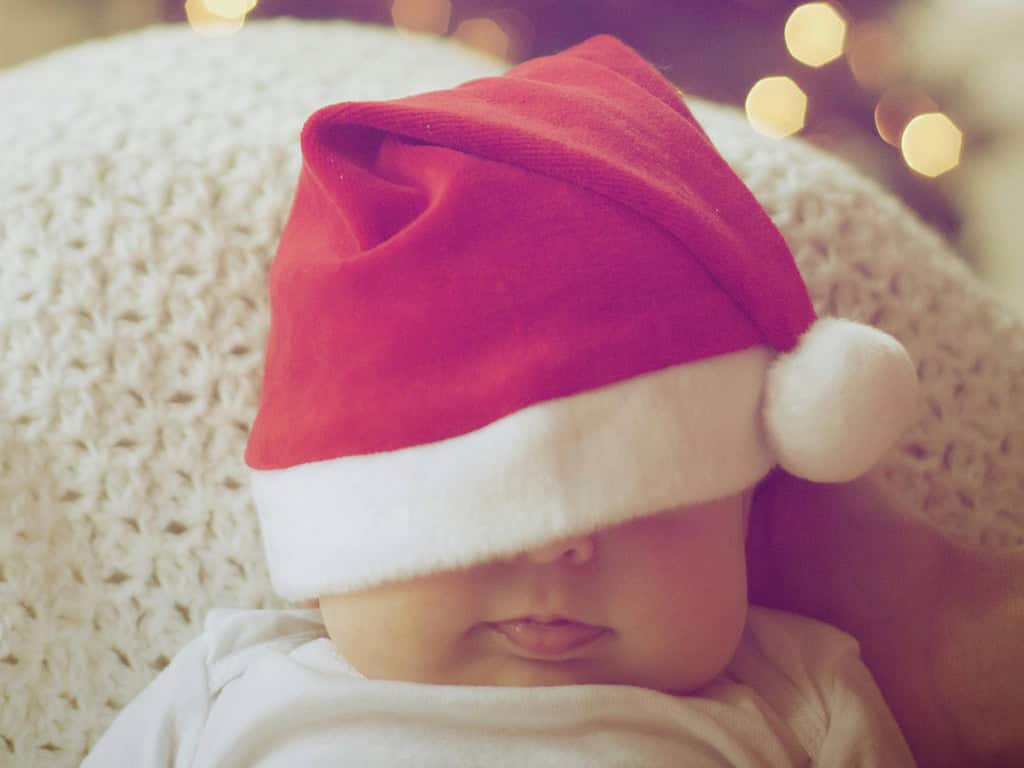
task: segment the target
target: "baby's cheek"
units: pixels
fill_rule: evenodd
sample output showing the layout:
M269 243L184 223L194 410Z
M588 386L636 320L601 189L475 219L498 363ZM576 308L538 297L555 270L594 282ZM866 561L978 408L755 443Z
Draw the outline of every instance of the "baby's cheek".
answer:
M742 553L733 552L731 547L714 550L684 547L668 556L662 553L645 561L643 572L633 584L629 594L621 594L619 599L626 663L643 666L641 672L653 681L650 687L682 691L699 687L720 673L731 659L743 631L747 609L745 574Z
M367 677L426 683L448 683L467 651L467 633L473 622L473 607L476 602L472 575L467 574L458 576L440 575L390 584L359 592L321 598L321 611L326 628L340 655Z
M691 594L675 595L660 605L647 607L642 618L629 630L630 634L624 638L624 665L636 670L638 685L681 693L693 691L710 681L726 667L734 654L745 624L746 602L735 595L714 600L697 597Z
M374 624L338 622L328 626L329 634L339 654L362 674L372 679L396 680L409 682L434 683L442 682L454 659L453 646L455 639L438 634L435 627L420 627L410 622L407 617L389 614Z

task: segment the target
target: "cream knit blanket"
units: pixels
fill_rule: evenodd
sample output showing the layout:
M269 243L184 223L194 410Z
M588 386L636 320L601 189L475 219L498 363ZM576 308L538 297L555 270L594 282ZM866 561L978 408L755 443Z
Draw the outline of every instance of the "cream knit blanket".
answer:
M299 159L297 136L304 118L319 105L342 100L390 98L499 72L503 65L445 42L350 23L250 23L235 39L202 39L185 28L161 28L85 45L0 74L0 545L0 766L75 766L116 712L196 633L211 606L273 606L241 458L248 424L256 410L262 349L267 323L265 273L293 193ZM998 305L941 240L890 196L840 163L796 141L779 142L759 137L732 111L699 104L694 109L721 150L772 215L793 248L820 310L877 324L903 340L918 366L926 397L920 422L878 471L921 517L994 547L1024 542L1024 324Z

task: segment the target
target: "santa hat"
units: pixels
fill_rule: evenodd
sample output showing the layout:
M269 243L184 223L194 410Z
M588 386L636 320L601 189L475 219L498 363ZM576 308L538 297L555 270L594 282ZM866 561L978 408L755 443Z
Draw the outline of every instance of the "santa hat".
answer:
M880 331L835 317L818 319L785 241L756 201L715 150L672 85L630 47L603 34L555 55L527 61L503 75L387 102L337 104L314 113L302 132L303 165L293 206L270 275L271 323L261 401L246 453L273 584L281 596L300 599L472 564L663 510L731 495L757 482L776 465L812 481L843 481L865 472L908 426L916 396L915 371L900 343Z

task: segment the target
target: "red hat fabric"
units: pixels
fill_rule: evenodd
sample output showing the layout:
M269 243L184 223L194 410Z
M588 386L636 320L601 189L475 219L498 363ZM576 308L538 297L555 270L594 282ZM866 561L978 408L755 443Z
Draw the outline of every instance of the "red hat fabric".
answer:
M734 493L758 481L775 463L814 479L845 479L873 464L906 423L852 440L850 431L869 414L905 409L913 398L913 369L898 342L876 330L839 320L817 321L808 294L783 238L751 194L720 157L672 85L627 45L603 34L558 54L525 62L504 75L392 101L336 104L314 113L302 131L303 164L295 199L270 275L271 321L261 401L246 453L274 586L285 597L298 599L470 564L555 538ZM893 377L904 386L880 399L879 382ZM814 341L815 356L801 355L802 338Z

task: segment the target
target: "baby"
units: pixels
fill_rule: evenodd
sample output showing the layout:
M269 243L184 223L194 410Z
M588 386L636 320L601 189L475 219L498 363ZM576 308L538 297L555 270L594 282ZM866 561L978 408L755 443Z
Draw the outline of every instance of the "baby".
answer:
M340 104L318 111L302 131L303 166L292 210L270 276L272 319L261 402L246 454L274 589L306 609L214 611L198 637L123 711L84 763L88 766L679 766L912 765L910 753L851 637L822 623L748 605L744 543L755 487L775 467L823 483L853 479L874 464L909 423L917 393L914 369L900 343L880 331L848 321L817 317L782 235L712 146L672 85L626 44L604 34L562 52L521 64L502 76L389 102Z

